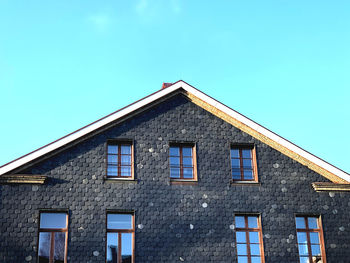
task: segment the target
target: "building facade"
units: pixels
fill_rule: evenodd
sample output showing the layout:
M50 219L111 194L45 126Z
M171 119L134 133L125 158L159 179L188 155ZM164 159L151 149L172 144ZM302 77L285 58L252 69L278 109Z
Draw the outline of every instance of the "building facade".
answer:
M196 100L193 96L198 91L181 81L159 91L153 101L143 101L152 98L154 94L142 100L144 104L128 106L129 111L74 138L66 137L37 151L37 156L25 156L23 162L2 165L0 179L0 262L232 262L312 262L347 263L350 257L350 200L348 191L349 175L337 170L329 171L319 162L303 157L301 151L298 159L282 147L244 127L219 115L225 112L204 99Z

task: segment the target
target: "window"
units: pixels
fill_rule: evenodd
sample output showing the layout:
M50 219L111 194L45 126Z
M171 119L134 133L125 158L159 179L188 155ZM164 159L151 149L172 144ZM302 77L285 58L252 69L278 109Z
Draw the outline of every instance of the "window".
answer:
M300 263L326 263L325 252L321 222L319 217L309 216L311 217L305 216L297 216L296 219L297 241L298 243L299 255Z
M38 255L38 259L39 263L66 263L67 261L66 257L67 253L67 245L68 223L68 213L48 212L41 212L40 215L39 236Z
M235 215L236 237L236 242L238 263L264 263L264 256L260 218L259 216L249 215Z
M121 178L129 179L133 179L133 165L132 142L119 142L112 141L108 142L107 149L107 178L116 178L123 179Z
M257 172L255 152L255 148L252 146L248 146L240 147L234 146L232 147L231 148L231 163L232 177L233 181L252 181L256 182L258 181L257 176Z
M134 235L135 231L134 222L134 218L133 214L127 213L107 213L107 232L106 255L106 263L129 263L134 262Z
M173 180L196 180L195 149L193 144L175 144L170 146L170 178Z

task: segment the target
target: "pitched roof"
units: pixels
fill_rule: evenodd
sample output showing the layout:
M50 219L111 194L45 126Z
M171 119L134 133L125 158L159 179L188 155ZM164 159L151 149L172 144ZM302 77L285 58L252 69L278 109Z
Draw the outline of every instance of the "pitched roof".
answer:
M189 98L192 102L205 109L213 114L270 146L322 175L335 183L350 183L350 174L349 174L306 151L296 145L267 129L241 114L214 99L185 82L181 80L173 84L165 83L162 89L98 120L75 131L55 141L10 162L0 167L0 175L6 174L16 169L42 157L106 125L123 118L136 111L148 106L172 93L177 91L181 92Z

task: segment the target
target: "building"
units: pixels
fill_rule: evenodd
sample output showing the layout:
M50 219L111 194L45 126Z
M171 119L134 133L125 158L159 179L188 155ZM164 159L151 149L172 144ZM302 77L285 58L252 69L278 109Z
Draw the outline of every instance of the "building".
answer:
M134 103L56 141L0 167L0 262L196 262L277 262L326 262L333 263L350 262L350 235L349 206L350 175L300 148L182 81L171 84L164 84L162 89Z

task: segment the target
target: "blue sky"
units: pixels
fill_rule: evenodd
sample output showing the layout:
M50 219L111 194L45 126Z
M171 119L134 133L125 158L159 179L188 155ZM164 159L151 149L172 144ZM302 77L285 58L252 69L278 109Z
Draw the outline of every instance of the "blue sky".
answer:
M350 141L348 135L350 127L349 101L350 97L350 1L295 0L237 1L141 0L129 1L34 1L0 0L0 92L1 96L0 165L31 151L153 92L160 89L162 82L174 82L181 79L305 149L350 173Z

